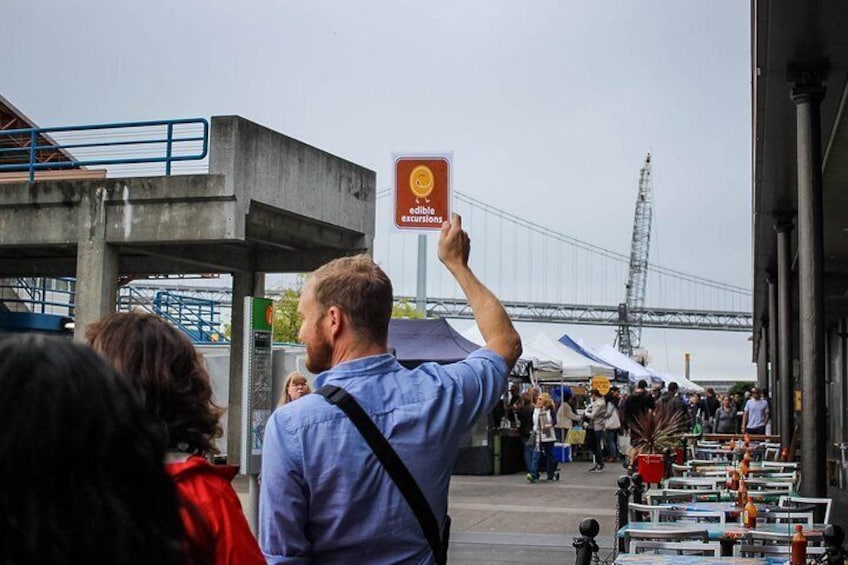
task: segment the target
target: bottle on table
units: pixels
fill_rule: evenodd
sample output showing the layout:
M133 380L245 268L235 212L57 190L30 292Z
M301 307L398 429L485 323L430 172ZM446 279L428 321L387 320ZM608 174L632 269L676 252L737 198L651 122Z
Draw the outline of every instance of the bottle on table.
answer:
M740 476L738 471L734 469L730 473L730 475L726 483L729 490L738 491L740 484Z
M739 508L743 508L748 497L748 490L744 480L740 480L739 485L737 492L737 505Z
M747 459L743 459L739 469L742 476L746 478L748 477L750 470L749 465Z
M752 498L748 495L746 504L743 511L743 526L747 528L755 528L758 512Z
M791 542L791 552L790 565L806 565L807 539L803 532L803 527L800 523L795 525L796 532L793 536Z

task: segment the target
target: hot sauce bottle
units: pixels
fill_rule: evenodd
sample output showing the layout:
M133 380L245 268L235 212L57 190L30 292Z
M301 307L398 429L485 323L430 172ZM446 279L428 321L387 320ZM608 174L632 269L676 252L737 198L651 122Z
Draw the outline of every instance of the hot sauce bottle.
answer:
M791 552L790 565L805 565L806 561L807 545L807 539L803 533L803 526L800 524L796 524L796 532L793 536L791 542Z
M727 486L729 490L737 491L740 487L740 479L739 472L735 470L732 470L729 477L727 481Z
M747 487L744 480L740 480L740 484L739 485L737 495L738 493L737 504L738 507L743 508L748 497L747 492Z
M756 521L758 513L756 506L753 504L753 499L748 495L746 504L743 511L743 526L747 528L752 528L756 527Z

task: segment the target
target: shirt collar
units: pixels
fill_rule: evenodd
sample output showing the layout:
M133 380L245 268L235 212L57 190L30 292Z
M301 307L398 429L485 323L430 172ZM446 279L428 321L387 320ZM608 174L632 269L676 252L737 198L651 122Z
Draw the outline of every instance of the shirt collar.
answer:
M364 357L343 362L320 374L316 379L316 386L320 387L338 380L369 374L392 371L400 366L395 357L388 353Z

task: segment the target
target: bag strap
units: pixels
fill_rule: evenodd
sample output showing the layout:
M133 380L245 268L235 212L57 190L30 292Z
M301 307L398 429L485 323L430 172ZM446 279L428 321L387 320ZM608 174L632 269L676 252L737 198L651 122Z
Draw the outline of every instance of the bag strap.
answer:
M343 411L356 427L402 493L417 519L432 550L437 564L442 565L447 562L447 546L450 522L450 516L447 517L445 527L446 533L444 537L440 534L437 520L429 504L419 486L401 459L385 437L355 399L343 389L332 385L324 385L315 392Z

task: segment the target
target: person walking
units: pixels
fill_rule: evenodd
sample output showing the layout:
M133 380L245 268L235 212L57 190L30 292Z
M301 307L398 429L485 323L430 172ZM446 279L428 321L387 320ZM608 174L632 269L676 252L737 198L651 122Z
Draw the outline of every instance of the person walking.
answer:
M768 402L762 398L762 394L759 388L755 387L751 389L751 398L745 403L742 420L742 426L743 432L752 435L761 435L765 434L766 427L769 422L770 414Z
M593 431L593 443L594 465L589 472L601 472L604 468L604 464L602 446L605 429L606 413L606 402L603 396L598 389L594 388L591 390L592 402L587 412L590 426Z
M604 425L604 441L607 452L608 462L616 462L618 459L618 436L621 424L618 406L619 395L616 389L609 392L605 399L605 409L606 413Z
M737 432L738 428L738 424L737 411L735 407L732 403L729 395L725 395L722 399L720 407L716 410L714 418L714 433L727 434L732 434Z
M437 254L465 294L486 344L458 363L447 365L425 363L412 370L404 368L387 351L387 336L393 301L392 283L370 256L343 257L324 265L308 277L297 308L303 319L298 339L306 345L306 366L316 377L317 391L274 411L266 425L262 465L263 482L260 497L260 545L269 564L294 563L443 563L445 558L448 489L459 440L500 400L510 371L521 353L521 341L499 300L477 278L469 266L470 240L457 213L442 225ZM440 532L438 541L425 532L397 485L346 413L323 396L322 388L329 385L337 386L331 396L352 397L387 441L418 486Z
M533 413L533 436L535 443L530 470L526 479L533 484L539 480L539 468L540 460L544 455L546 466L546 476L548 480L555 480L557 463L554 457L554 444L556 440L553 422L553 413L554 403L550 395L542 392L538 397L536 407Z

